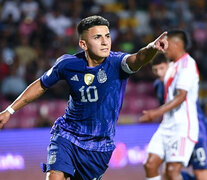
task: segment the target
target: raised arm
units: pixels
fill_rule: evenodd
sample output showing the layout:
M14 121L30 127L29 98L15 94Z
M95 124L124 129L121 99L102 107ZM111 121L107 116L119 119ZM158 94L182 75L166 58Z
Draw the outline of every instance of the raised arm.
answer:
M20 109L26 105L33 101L42 95L46 90L42 85L40 79L38 79L35 81L25 89L25 90L10 106L2 112L0 114L0 130L3 126L3 125L7 123L11 115L12 114L16 111Z
M159 50L160 51L165 52L165 51L168 47L168 43L166 39L167 32L164 32L154 41L150 43L145 47L139 50L137 53L133 54L126 59L128 65L132 71L136 71L138 70L144 65L150 62Z

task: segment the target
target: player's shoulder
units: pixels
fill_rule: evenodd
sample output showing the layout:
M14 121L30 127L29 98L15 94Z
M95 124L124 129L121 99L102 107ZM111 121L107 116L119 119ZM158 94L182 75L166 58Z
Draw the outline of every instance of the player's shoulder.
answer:
M109 60L107 61L111 64L118 65L118 67L121 63L123 59L127 54L128 56L128 53L120 52L118 52L110 51L110 53L107 59Z
M75 63L76 64L80 62L78 61L82 61L84 57L85 56L83 52L79 52L79 53L73 55L69 54L65 54L61 56L56 60L55 65L60 64L65 64L63 65L68 64L73 64Z
M189 62L190 63L195 64L196 62L194 58L189 54L188 53L187 58Z
M199 72L198 71L197 64L194 58L189 54L188 55L188 68L192 70L193 71Z
M196 64L196 63L195 59L189 54L187 53L180 59L182 60L177 62L180 63L181 67L184 68L189 68L193 67L194 68Z

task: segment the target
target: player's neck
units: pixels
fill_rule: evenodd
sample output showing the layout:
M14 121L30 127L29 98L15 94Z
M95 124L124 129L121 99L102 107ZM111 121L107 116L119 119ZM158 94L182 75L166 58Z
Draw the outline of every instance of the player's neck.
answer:
M175 62L180 59L180 58L186 54L186 52L184 51L180 51L182 52L177 52L173 60Z
M88 67L94 67L99 65L103 62L105 58L98 57L94 56L91 56L87 53L85 53L86 58L88 65Z

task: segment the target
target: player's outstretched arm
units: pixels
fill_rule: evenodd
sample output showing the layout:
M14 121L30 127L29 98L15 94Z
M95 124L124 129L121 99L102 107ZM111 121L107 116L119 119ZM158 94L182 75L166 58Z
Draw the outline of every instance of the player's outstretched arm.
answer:
M168 47L168 43L166 38L167 32L164 32L154 41L150 43L145 47L139 50L137 53L133 54L127 58L127 63L131 70L135 71L139 70L142 66L150 62L156 54L158 51L165 52Z
M23 93L6 109L0 113L0 130L3 126L3 125L7 123L11 115L12 114L16 111L20 109L26 105L33 101L42 95L46 90L42 85L40 81L40 79L38 79L35 81L27 87Z
M183 102L185 101L187 95L187 91L180 89L178 89L178 93L174 98L174 99L163 105L155 109L147 110L143 111L143 115L139 118L139 122L149 122L153 120L154 119L158 118L158 117L163 115L165 113L172 110L177 107Z

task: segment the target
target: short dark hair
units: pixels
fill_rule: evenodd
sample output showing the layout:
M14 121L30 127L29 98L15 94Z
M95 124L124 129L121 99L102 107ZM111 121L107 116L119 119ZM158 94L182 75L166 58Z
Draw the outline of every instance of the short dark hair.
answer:
M81 20L77 27L78 34L81 35L84 31L89 29L90 28L94 26L104 25L108 27L109 27L109 21L106 19L100 16L94 15L92 16L90 16L85 18Z
M176 30L172 30L168 31L167 36L171 38L172 37L177 37L181 40L182 40L184 45L184 49L187 50L189 48L190 44L190 42L189 37L188 37L186 32L182 30L174 29Z
M161 64L162 63L169 63L169 61L165 56L163 53L160 53L156 55L151 63L152 65L152 66Z

